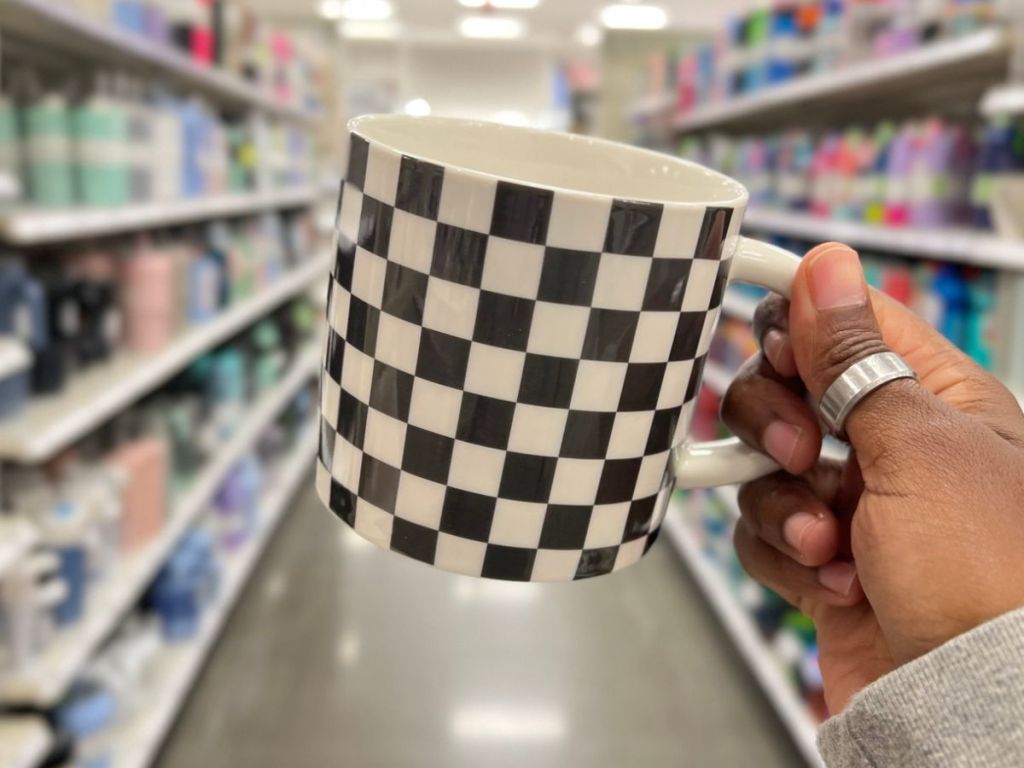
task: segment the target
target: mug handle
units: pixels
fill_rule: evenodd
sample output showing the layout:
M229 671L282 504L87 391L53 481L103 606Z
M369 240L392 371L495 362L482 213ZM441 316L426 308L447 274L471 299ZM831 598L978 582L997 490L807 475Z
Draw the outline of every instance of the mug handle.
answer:
M779 470L779 465L764 454L748 446L737 437L697 443L685 442L674 449L672 460L677 488L692 489L735 484L753 480ZM773 245L742 236L729 275L728 283L743 282L763 287L789 298L800 259L790 252Z

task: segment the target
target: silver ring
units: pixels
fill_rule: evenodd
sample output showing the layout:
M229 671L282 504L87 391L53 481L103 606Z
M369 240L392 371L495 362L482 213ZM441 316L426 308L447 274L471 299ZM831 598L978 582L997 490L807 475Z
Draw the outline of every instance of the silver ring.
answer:
M842 435L844 425L851 412L866 396L880 387L892 381L907 378L917 380L915 372L906 364L900 356L892 352L884 352L869 356L852 365L827 388L819 404L819 411L825 423L834 434Z

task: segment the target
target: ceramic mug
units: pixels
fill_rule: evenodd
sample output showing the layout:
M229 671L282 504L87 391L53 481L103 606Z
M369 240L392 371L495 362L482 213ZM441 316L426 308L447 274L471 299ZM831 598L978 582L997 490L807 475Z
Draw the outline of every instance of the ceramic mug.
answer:
M799 259L786 251L738 235L748 195L739 182L687 161L603 140L465 120L380 115L350 121L350 155L338 205L336 261L328 290L328 331L321 382L322 431L316 484L322 501L366 540L448 571L524 582L571 580L609 573L640 560L657 536L672 490L742 482L776 470L776 464L734 439L694 444L686 438L726 286L737 279L788 294Z

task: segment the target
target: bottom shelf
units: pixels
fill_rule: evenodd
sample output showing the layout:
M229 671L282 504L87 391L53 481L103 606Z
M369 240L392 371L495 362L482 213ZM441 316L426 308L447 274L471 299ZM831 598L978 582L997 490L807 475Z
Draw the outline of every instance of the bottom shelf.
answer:
M231 610L241 593L250 575L299 486L311 470L316 449L316 425L307 428L301 434L293 456L288 459L275 479L262 509L263 517L259 531L240 552L225 561L221 598L217 604L209 608L197 635L189 641L169 646L162 653L152 677L153 681L146 708L121 725L113 735L114 768L143 768L152 762L176 718Z
M41 718L26 716L0 717L0 765L4 768L33 768L41 762L48 752L52 743L51 733L45 722Z
M663 525L666 533L689 568L702 591L735 644L810 766L817 768L824 767L816 746L817 725L768 648L752 620L740 606L731 592L723 575L704 556L687 526L678 500L673 499Z

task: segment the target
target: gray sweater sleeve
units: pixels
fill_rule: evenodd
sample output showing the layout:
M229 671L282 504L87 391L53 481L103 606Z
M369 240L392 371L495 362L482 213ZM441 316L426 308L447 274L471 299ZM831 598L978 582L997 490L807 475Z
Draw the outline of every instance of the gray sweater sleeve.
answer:
M995 768L1024 766L1024 608L986 623L876 681L855 696L843 712L825 722L818 734L818 745L828 768L927 768L973 766Z

